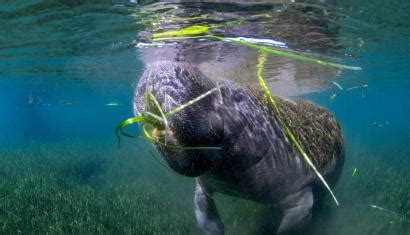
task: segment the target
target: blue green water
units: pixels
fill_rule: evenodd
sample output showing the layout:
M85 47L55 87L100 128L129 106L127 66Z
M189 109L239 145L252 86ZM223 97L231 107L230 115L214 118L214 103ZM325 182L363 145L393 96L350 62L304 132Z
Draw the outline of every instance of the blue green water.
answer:
M146 29L148 15L140 14L143 4L111 1L5 1L0 7L0 233L35 232L91 233L172 234L200 234L195 223L193 207L194 179L180 176L170 171L157 160L158 154L148 141L141 139L123 139L122 146L118 148L114 131L116 125L132 115L132 96L139 77L143 71L143 62L136 46L139 38L138 33ZM336 81L345 88L367 84L366 88L355 89L345 92L333 99L328 98L339 89L335 86L302 96L329 109L338 118L343 130L346 143L346 160L342 176L335 191L341 205L336 208L329 196L306 230L306 234L410 234L410 120L410 101L408 93L410 86L410 14L410 4L406 1L335 1L328 1L329 6L336 9L343 16L340 38L349 42L335 55L344 63L362 67L363 71L342 71ZM272 232L269 221L273 218L264 206L217 194L216 202L224 222L226 234L259 234Z

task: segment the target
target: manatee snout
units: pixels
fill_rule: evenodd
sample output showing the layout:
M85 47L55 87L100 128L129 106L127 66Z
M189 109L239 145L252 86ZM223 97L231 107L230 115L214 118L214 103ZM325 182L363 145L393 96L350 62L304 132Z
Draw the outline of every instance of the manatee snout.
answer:
M210 114L214 113L215 99L217 94L212 94L196 103L187 107L168 117L167 118L169 129L167 133L163 130L157 131L159 139L163 142L166 134L167 141L170 145L182 148L174 148L161 145L157 145L158 150L171 168L182 175L193 177L199 176L208 170L213 164L219 156L218 150L207 150L183 149L186 147L217 147L221 136L219 133L220 122L212 119ZM182 64L175 64L167 62L158 62L149 66L140 79L134 99L134 107L135 115L140 115L145 111L150 111L144 101L144 95L150 93L156 98L161 107L163 112L166 113L186 103L208 91L216 86L213 82L203 79L201 74L194 68L188 65Z

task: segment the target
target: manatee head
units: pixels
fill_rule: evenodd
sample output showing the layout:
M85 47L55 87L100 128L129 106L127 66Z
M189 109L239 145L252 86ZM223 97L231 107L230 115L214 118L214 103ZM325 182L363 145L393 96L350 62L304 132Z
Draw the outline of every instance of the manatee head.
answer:
M164 113L168 112L216 87L216 83L207 79L191 66L183 63L173 63L165 62L156 62L147 66L146 70L140 79L135 93L134 102L134 111L136 115L140 115L145 111L151 111L144 100L144 94L150 93L156 98ZM168 131L152 128L151 132L153 136L163 142L166 136L168 145L184 147L217 147L222 137L220 129L222 127L221 122L218 118L212 118L217 116L215 109L218 98L218 92L215 92L196 103L172 115L167 117L169 127ZM157 144L156 146L165 160L171 168L182 175L195 177L202 174L211 168L218 159L220 155L219 150L193 150L177 149Z

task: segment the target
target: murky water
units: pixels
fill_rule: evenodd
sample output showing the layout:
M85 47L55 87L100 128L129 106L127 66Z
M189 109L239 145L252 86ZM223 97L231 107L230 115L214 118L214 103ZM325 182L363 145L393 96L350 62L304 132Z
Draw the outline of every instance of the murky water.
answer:
M197 4L176 8L174 4L151 5L147 3L100 1L6 1L0 5L0 201L0 233L35 232L93 233L184 234L200 234L194 218L193 203L194 180L174 173L161 163L155 148L144 138L131 139L123 138L119 149L114 131L117 124L133 115L132 100L135 87L147 61L169 58L163 52L175 47L172 41L161 48L148 46L151 31L161 32L192 24L223 24L241 18L250 23L247 29L227 27L211 29L212 33L225 36L275 40L285 43L287 48L264 44L272 48L301 53L349 65L362 67L361 71L335 70L269 55L265 69L271 89L276 94L296 96L314 101L333 112L342 126L346 143L346 159L342 176L334 191L341 205L336 207L327 195L323 205L319 208L303 234L410 234L410 161L408 157L410 153L410 100L408 94L410 84L409 3L405 1L328 1L324 6L312 5L313 10L321 9L338 29L325 48L314 38L286 34L283 28L286 22L262 17L266 12L285 8L281 6L250 5L240 7L231 5ZM200 65L201 69L211 77L220 75L253 87L256 71L257 57L255 50L221 41L199 39L189 41L186 60ZM224 223L226 234L273 234L273 214L266 207L240 199L216 194L216 202ZM250 33L260 23L277 33L270 37L257 31ZM203 18L168 22L173 17L182 18L186 13L188 17L207 15ZM147 56L147 50L161 51L156 58ZM312 43L304 43L298 38L304 38ZM286 16L295 17L300 10ZM208 58L218 58L216 63Z

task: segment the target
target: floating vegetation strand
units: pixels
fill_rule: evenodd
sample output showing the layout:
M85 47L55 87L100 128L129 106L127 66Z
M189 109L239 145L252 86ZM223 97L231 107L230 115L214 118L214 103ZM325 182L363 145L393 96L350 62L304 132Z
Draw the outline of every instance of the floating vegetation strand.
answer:
M408 221L405 216L396 212L379 206L374 204L369 204L371 205L369 206L373 208L387 213L393 215L401 220L406 221Z
M207 33L210 27L210 26L197 25L193 25L179 30L163 32L164 33L154 33L153 36L154 40L156 38L167 37L180 36L193 35L197 35Z
M246 46L247 47L257 49L257 50L272 54L279 56L285 57L301 61L308 62L313 64L317 64L329 67L340 69L357 70L361 70L361 68L360 67L350 66L340 64L332 62L322 60L294 53L278 50L273 49L268 47L257 45L235 39L227 38L222 38L218 37L218 38Z
M352 176L356 176L358 173L358 169L356 167L353 169Z
M154 39L157 38L173 37L177 37L193 35L199 35L207 33L209 29L222 27L223 26L236 25L241 24L244 22L241 20L237 20L233 21L230 21L223 24L217 24L206 26L208 25L193 25L177 30L168 31L160 33L154 33L153 36Z
M153 33L153 41L167 41L174 40L197 39L216 39L235 43L251 48L271 54L284 57L306 62L310 63L338 69L357 70L355 71L361 70L361 67L351 66L340 64L306 56L291 52L287 52L282 50L277 50L267 47L247 42L232 38L228 38L220 36L210 35L200 35L206 33L212 28L220 27L222 25L209 26L198 25L194 25L178 30L165 32L161 33ZM239 24L242 22L238 21L239 22L229 22L232 24Z
M277 114L278 119L280 123L283 127L286 134L291 141L294 145L305 161L318 177L322 182L333 198L336 204L339 205L338 201L334 194L327 183L324 178L317 169L311 160L303 149L303 148L290 129L283 118L274 98L267 85L263 78L263 70L264 64L266 60L266 53L263 51L261 51L258 59L257 70L257 75L259 83L268 99Z
M336 98L337 97L343 93L341 92L349 92L349 91L361 88L363 89L368 87L368 85L366 84L363 85L355 86L348 88L344 90L339 88L341 90L338 92L334 93L330 96L330 100L331 98L332 100ZM334 83L335 85L335 82Z
M338 86L339 90L343 90L343 87L338 83L334 81L332 82L337 88Z
M219 36L206 35L190 36L189 35L185 36L171 37L158 37L154 36L156 35L155 33L152 40L153 42L164 41L174 41L190 39L219 39Z

